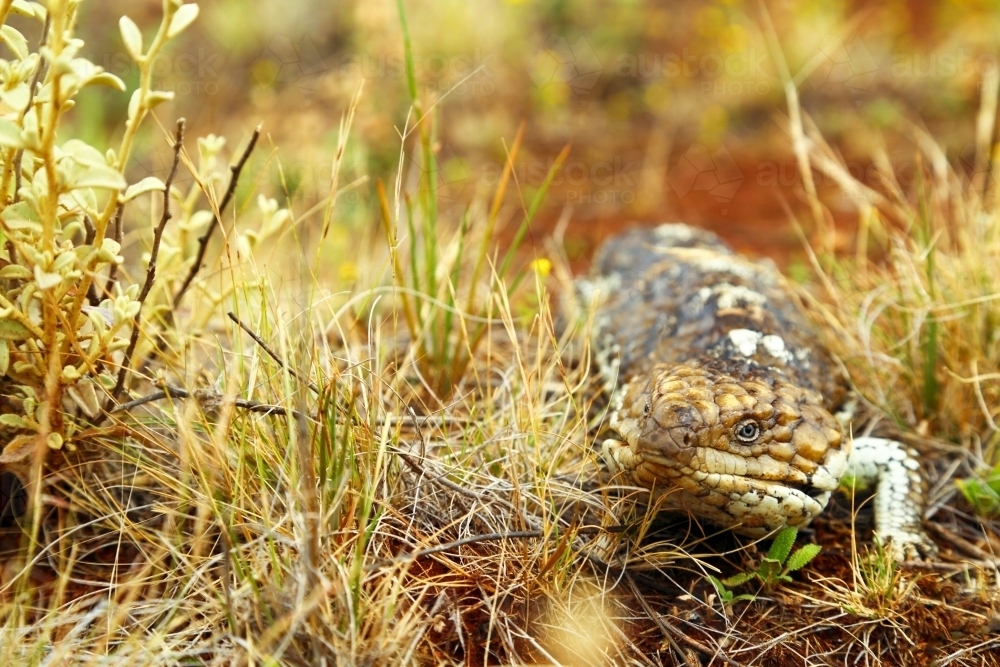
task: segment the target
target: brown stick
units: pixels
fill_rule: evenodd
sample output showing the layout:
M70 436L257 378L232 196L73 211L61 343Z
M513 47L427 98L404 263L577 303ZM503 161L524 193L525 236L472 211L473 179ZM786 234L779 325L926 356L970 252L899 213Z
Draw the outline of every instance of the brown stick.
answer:
M318 395L320 391L317 385L301 375L285 363L281 357L264 342L262 338L258 335L245 324L231 311L227 313L228 317L249 335L251 336L256 343L284 369L288 371L295 378L305 383L312 391Z
M112 221L114 225L114 240L118 243L120 248L123 243L123 227L122 223L124 207L124 204L120 204L117 209L113 217ZM117 279L118 264L113 262L109 269L108 276L104 290L104 298L110 298L113 292L113 287Z
M195 260L191 267L189 272L173 300L175 309L180 302L201 268L201 264L204 259L208 244L216 227L221 226L221 216L235 193L236 188L240 174L251 154L260 135L261 126L257 125L253 132L246 148L237 163L230 166L231 176L227 189L220 203L212 223L200 238Z
M156 262L163 232L167 223L172 216L170 209L170 193L173 181L178 167L183 141L185 119L181 118L177 122L173 151L173 161L165 183L162 212L160 220L154 232L152 247L145 280L138 298L139 308L133 319L133 325L130 340L119 371L116 384L111 393L111 400L116 401L124 387L127 374L130 368L131 359L137 344L140 332L140 322L142 307L154 283L156 271Z
M164 388L151 394L117 405L109 410L110 413L124 412L139 406L167 398L175 398L182 399L193 398L204 404L217 405L226 400L224 395L209 389L200 389L192 391L173 385L163 385ZM275 405L262 403L242 398L232 398L232 404L237 408L251 412L285 416L289 413L284 407ZM297 416L301 413L293 411L293 416Z

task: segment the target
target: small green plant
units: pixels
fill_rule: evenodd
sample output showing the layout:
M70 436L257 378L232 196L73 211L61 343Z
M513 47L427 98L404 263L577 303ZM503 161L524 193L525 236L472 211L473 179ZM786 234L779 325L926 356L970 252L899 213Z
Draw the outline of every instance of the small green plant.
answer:
M956 484L966 500L980 516L989 517L1000 515L1000 463L982 477L976 477L960 480L956 480Z
M709 575L709 579L718 592L724 603L737 601L755 598L746 594L734 597L729 588L743 585L758 579L765 591L771 591L780 583L790 583L792 579L790 573L799 570L814 559L821 552L821 546L814 544L807 544L792 552L797 533L797 527L788 526L777 534L766 556L754 571L740 573L722 580Z
M741 594L737 594L730 590L723 581L712 575L707 575L708 579L715 589L724 607L728 610L733 603L743 601L755 601L756 595L745 593ZM731 578L724 580L728 582Z

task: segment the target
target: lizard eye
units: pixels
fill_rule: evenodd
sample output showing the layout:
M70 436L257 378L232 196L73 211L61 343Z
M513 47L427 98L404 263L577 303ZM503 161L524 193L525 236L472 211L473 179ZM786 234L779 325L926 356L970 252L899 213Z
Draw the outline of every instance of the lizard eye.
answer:
M752 419L746 419L737 424L735 430L736 437L741 441L749 443L755 441L758 437L760 433L760 428L757 422Z

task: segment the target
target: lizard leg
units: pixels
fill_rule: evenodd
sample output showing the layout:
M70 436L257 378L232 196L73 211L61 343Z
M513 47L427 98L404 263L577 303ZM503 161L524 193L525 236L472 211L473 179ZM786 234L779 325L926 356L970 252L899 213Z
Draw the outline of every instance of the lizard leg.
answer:
M874 485L875 534L880 541L888 544L891 553L897 561L925 558L933 559L937 552L937 548L924 531L921 522L924 505L924 487L917 455L902 442L876 437L855 437L853 441L853 449L847 472L863 485Z

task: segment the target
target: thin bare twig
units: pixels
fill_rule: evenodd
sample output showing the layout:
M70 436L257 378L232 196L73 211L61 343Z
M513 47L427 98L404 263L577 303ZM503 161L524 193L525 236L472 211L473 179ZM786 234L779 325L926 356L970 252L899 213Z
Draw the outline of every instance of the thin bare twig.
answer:
M195 259L183 283L173 299L173 303L175 307L180 303L200 269L210 240L216 228L221 225L221 216L235 193L239 177L255 146L260 135L261 127L259 124L254 130L244 152L236 163L230 166L231 176L227 189L215 213L213 222L199 239L199 244Z
M149 403L168 398L177 398L182 399L193 398L210 407L222 404L227 399L224 395L209 389L201 389L190 391L176 385L164 385L162 389L145 396L120 404L110 409L110 413L124 412ZM237 408L251 412L284 416L288 415L288 411L285 407L239 398L232 398L232 404ZM292 411L293 415L301 414L296 411Z
M170 194L173 180L178 167L183 141L185 119L181 118L177 122L173 150L174 154L172 164L165 183L161 218L154 233L149 262L147 266L147 274L142 288L138 297L139 308L134 316L131 337L120 368L115 386L111 393L111 401L116 401L124 387L126 376L130 369L131 359L137 344L141 327L140 322L142 308L155 280L156 264L161 238L166 225L172 216L170 209Z
M121 246L123 242L123 227L122 223L124 207L124 203L121 203L116 210L112 222L114 226L114 240ZM112 263L109 269L108 276L104 290L104 298L110 298L113 293L113 287L117 279L118 263Z
M96 237L96 230L90 217L85 214L83 218L83 224L85 232L84 245L92 245Z
M306 384L314 393L318 395L320 391L318 386L307 378L303 376L286 364L280 356L263 341L263 339L252 330L244 323L230 310L227 314L229 318L241 328L276 362L284 369L288 371L292 376Z

